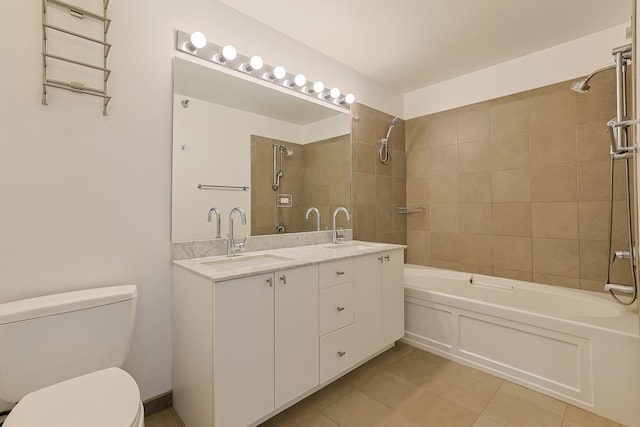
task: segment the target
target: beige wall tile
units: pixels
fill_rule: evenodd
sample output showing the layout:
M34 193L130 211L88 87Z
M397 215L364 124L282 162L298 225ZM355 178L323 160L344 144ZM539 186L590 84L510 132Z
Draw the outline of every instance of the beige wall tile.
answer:
M459 233L459 223L458 216L459 208L457 204L430 204L430 228L432 232L455 233Z
M608 240L609 208L609 203L605 201L587 201L578 203L579 215L579 238L582 240Z
M462 261L459 265L459 270L461 271L470 273L490 276L494 275L493 268L491 265L485 265L467 264Z
M578 124L596 122L601 122L605 123L612 118L611 112L615 110L615 90L611 89L615 86L615 70L609 70L594 76L590 83L591 88L589 92L588 96L576 94L577 116Z
M478 173L459 174L458 191L458 199L460 203L487 202L492 202L492 176L491 172L476 172Z
M427 147L419 146L418 148L412 149L412 151L407 153L406 160L406 177L425 177L430 175L429 162L429 155L430 151ZM376 156L378 155L376 149Z
M457 119L458 135L457 142L462 143L474 141L485 140L489 138L490 134L490 112L489 103L485 102L457 109Z
M460 264L459 262L451 261L446 261L431 259L428 264L428 266L437 268L446 269L454 271L460 271Z
M427 172L429 176L447 174L455 174L458 172L457 163L457 145L450 145L446 146L440 146L431 148L428 155L429 167Z
M498 277L506 278L521 281L533 282L533 275L532 271L524 271L514 270L508 269L498 268L494 266L494 275Z
M491 171L491 144L489 140L484 140L476 142L471 142L458 145L458 173L467 173L487 171Z
M543 273L561 276L578 278L580 273L579 270L579 240L533 238L533 271L536 273Z
M459 231L464 233L487 234L492 234L492 207L490 203L466 203L464 204L459 204L459 210L458 215L460 228Z
M531 238L525 237L517 237L493 236L493 262L494 268L522 271L532 271L532 242Z
M376 175L376 200L378 204L391 204L392 200L392 177L388 176Z
M392 200L393 204L397 205L401 205L406 204L407 200L407 182L405 178L392 177Z
M610 137L608 132L609 128L606 124L606 121L600 121L591 123L579 124L577 127L577 162L585 162L608 161L609 157L610 141Z
M604 293L604 281L589 280L587 279L581 279L580 282L580 289L595 292L599 292Z
M404 215L406 219L406 226L407 230L430 231L430 208L427 206L424 213L419 213Z
M538 203L534 202L532 205L532 237L538 237L564 239L578 239L578 202L542 202Z
M354 159L355 169L356 172L360 172L372 174L375 172L375 164L377 157L378 151L375 145L372 144L355 141L356 149L356 158Z
M554 131L552 128L543 128L539 129L533 128L529 138L530 148L530 167L539 168L563 164L572 164L576 162L576 127Z
M353 180L352 184L353 190L353 201L355 205L374 205L376 202L376 176L372 174L357 173L353 173Z
M529 167L529 133L525 133L502 137L496 137L492 136L491 141L491 164L492 170L499 170L523 168Z
M426 148L428 144L428 132L430 117L430 115L426 115L405 121L405 152L408 154L414 153L417 148L420 147Z
M573 201L577 200L577 167L574 163L573 165L563 165L531 169L531 201Z
M428 263L431 258L431 233L424 231L407 231L407 263L421 265L428 265Z
M406 156L404 151L394 150L392 152L393 156L391 161L392 171L392 177L399 177L404 179L406 176Z
M353 210L354 222L353 220L354 233L363 234L375 234L377 229L376 227L377 209L375 203L368 205L356 205Z
M391 204L384 204L378 203L376 207L376 233L392 233L392 220L393 208Z
M530 237L532 233L531 203L494 203L492 206L492 227L494 235L503 236L511 236Z
M480 265L488 267L492 267L493 263L493 240L491 235L469 234L462 233L460 236L460 261L466 264Z
M408 178L406 182L406 202L409 204L425 204L429 202L430 198L430 187L429 178Z
M510 102L497 103L490 108L490 130L492 139L508 139L520 135L527 135L529 132L529 107L527 99L517 99Z
M431 260L455 262L459 262L460 245L459 244L459 234L455 233L437 232L431 231Z
M610 170L609 161L601 161L599 162L578 163L578 193L580 201L586 201L609 200L609 186Z
M530 174L529 169L513 169L515 170L495 171L492 172L492 193L494 202L523 202L530 201Z
M535 283L539 283L552 285L576 289L580 289L580 279L568 277L558 276L540 273L533 273L533 280Z
M437 175L429 178L429 203L457 203L459 198L459 175Z
M604 283L607 273L608 241L582 240L580 242L580 279L595 280Z
M457 142L457 129L456 110L450 110L431 115L427 128L427 140L430 147L448 145L455 145Z

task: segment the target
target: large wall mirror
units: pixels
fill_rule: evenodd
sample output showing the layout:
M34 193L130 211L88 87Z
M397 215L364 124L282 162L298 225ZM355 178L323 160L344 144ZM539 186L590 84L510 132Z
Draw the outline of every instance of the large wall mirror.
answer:
M227 236L229 212L237 206L246 212L247 224L243 226L236 215L233 232L237 235L260 235L290 232L313 231L318 229L315 210L305 219L308 208L315 207L320 212L320 230L331 228L331 212L340 205L350 209L351 189L351 119L347 111L318 103L248 80L179 58L174 58L172 211L172 242L216 238L216 215L208 222L209 209L216 207L221 213L221 237Z

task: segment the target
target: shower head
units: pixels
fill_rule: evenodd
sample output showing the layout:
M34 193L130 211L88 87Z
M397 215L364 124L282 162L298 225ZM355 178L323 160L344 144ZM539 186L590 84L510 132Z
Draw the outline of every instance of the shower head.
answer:
M590 85L588 85L588 81L586 79L584 80L572 82L570 88L574 91L580 93L588 93L589 89L590 89Z
M580 93L588 93L590 86L588 83L590 79L600 72L615 68L616 66L614 63L614 65L602 68L595 71L590 74L583 80L573 82L570 86L571 90Z
M392 120L392 121L385 138L386 139L388 140L391 132L391 129L397 125L398 125L401 119L396 117Z

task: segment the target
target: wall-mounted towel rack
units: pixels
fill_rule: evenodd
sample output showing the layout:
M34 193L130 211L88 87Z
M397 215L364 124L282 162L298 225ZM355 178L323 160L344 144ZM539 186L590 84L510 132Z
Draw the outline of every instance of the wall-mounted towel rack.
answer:
M107 93L107 82L112 71L107 68L107 58L112 45L107 42L107 35L111 22L106 16L109 0L103 0L103 15L87 11L77 6L57 0L42 0L42 32L43 36L42 47L43 66L42 79L43 90L42 95L42 105L48 105L47 88L51 87L63 89L78 93L90 95L103 98L103 115L107 115L107 106L112 98ZM64 56L51 54L48 49L48 30L62 33L100 45L103 49L103 64L95 65ZM48 62L51 59L68 63L102 72L103 88L94 88L78 82L66 82L52 79L48 77ZM67 10L71 16L81 19L88 18L97 21L103 25L103 39L91 37L56 25L51 25L48 21L48 4L54 5Z
M214 189L235 190L239 190L246 191L250 189L250 187L248 186L236 186L216 185L212 185L198 184L197 188L202 189Z
M422 206L397 206L396 208L396 212L400 214L414 214L416 213L421 214L425 214L426 212L426 208Z

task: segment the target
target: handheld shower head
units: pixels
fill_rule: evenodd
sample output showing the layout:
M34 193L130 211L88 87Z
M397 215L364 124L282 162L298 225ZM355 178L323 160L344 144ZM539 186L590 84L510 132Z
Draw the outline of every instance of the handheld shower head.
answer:
M391 131L392 128L399 124L400 120L400 119L396 117L396 118L393 119L386 135L385 139L389 139L389 138Z
M389 145L388 143L392 128L399 124L400 118L395 117L392 121L390 126L387 132L386 137L381 140L381 144L379 152L380 156L380 159L383 164L388 164L391 159L391 153L389 149Z

